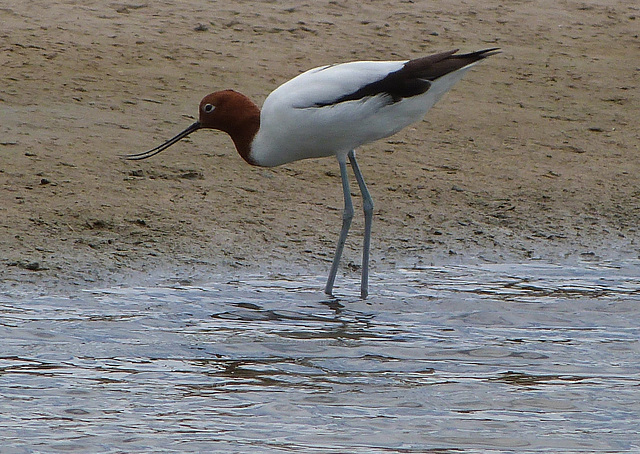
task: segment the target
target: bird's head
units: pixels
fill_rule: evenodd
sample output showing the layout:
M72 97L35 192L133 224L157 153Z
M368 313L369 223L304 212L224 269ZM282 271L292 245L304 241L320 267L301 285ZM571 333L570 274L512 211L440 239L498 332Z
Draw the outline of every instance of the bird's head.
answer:
M149 158L163 151L195 131L205 128L219 130L225 132L231 136L241 156L250 163L249 154L251 141L259 129L260 121L260 110L249 98L242 94L232 90L224 90L209 94L202 99L199 106L199 119L184 130L162 144L145 152L123 156L123 158L130 160L140 160Z

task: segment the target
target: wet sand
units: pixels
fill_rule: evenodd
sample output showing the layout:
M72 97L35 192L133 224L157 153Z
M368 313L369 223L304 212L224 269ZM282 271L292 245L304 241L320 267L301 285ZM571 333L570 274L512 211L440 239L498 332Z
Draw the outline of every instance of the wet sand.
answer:
M640 197L638 24L640 9L622 1L540 2L389 2L238 3L212 7L210 2L190 2L188 9L179 4L132 2L68 4L14 1L0 7L2 45L0 83L0 292L68 292L81 288L128 283L150 283L165 279L192 282L219 274L323 274L328 271L340 225L342 198L337 164L334 159L306 160L271 169L250 168L237 154L230 139L220 132L200 131L156 157L142 162L121 161L118 155L143 151L166 140L192 122L201 96L219 89L234 88L261 104L270 91L306 69L328 63L367 59L407 59L454 48L468 51L497 46L503 51L480 64L418 123L391 138L359 149L359 160L376 204L373 229L372 274L398 266L444 263L605 260L639 256ZM344 255L344 273L358 273L363 220L356 216Z

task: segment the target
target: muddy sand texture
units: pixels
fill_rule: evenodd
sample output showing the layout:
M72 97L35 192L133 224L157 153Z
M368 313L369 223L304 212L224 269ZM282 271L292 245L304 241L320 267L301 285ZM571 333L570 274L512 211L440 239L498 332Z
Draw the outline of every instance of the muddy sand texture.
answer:
M82 2L8 1L0 9L2 70L0 74L0 291L12 293L30 289L43 293L107 285L214 279L216 275L326 274L339 232L343 204L337 163L333 159L305 160L273 169L250 168L237 154L228 136L202 130L147 162L123 162L118 155L143 151L166 140L192 122L201 96L218 89L233 88L261 103L271 90L306 69L329 63L367 59L407 59L454 48L468 51L497 46L503 51L481 63L418 123L393 137L359 149L359 160L375 202L372 254L372 276L398 266L418 266L454 262L550 260L562 261L637 258L640 252L639 78L640 8L627 1L490 1L479 4L452 0L404 2L212 2ZM357 276L362 236L362 216L356 216L345 252L343 272Z

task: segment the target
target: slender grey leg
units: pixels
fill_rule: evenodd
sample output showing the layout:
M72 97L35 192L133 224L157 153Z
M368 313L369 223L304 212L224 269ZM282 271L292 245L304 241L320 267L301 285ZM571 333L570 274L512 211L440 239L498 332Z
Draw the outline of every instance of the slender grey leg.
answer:
M331 296L339 264L354 213L349 184L346 163L344 160L339 160L340 170L341 175L345 206L344 206L342 227L332 265L325 289L325 293Z
M362 269L361 288L361 298L364 299L368 296L368 287L370 244L372 222L374 205L371 197L356 159L354 149L348 153L349 160L353 170L361 192L363 201L363 206L365 222L365 227L363 249Z

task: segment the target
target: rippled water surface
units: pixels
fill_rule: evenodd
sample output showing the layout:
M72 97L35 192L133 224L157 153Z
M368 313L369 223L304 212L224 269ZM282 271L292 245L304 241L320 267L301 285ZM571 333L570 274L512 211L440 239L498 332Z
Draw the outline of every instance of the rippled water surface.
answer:
M323 278L295 277L212 282L204 286L102 289L77 293L74 297L0 298L0 452L296 452L409 453L552 452L640 452L640 265L626 262L619 266L585 265L570 267L538 264L396 270L386 275L376 275L367 302L357 299L358 281L338 280L345 297L329 298L322 294Z

